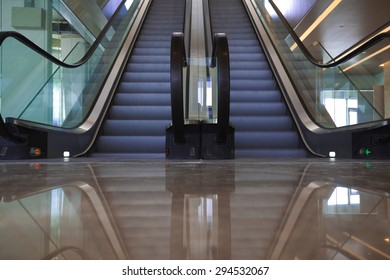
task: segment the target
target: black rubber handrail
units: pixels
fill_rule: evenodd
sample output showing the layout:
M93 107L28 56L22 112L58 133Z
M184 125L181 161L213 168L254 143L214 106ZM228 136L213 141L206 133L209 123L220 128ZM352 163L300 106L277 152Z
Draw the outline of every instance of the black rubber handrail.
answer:
M84 56L78 61L74 63L70 64L58 59L37 45L26 37L20 33L14 31L10 31L0 32L0 46L8 38L13 38L19 41L39 54L54 63L60 66L67 68L76 68L86 63L92 56L95 51L103 40L106 34L110 29L114 21L119 14L122 8L125 4L127 0L123 0L118 6L118 7L102 30L99 35Z
M42 260L51 260L67 251L73 251L73 252L78 254L83 260L91 260L91 257L83 250L77 247L73 246L65 246L63 247L58 249L45 256Z
M184 110L183 103L184 105L183 90L183 68L187 66L186 54L185 49L184 38L184 34L181 32L173 32L171 39L170 69L171 98L171 108L172 122L174 137L174 141L177 143L185 143L184 117Z
M203 5L204 21L205 39L206 53L206 57L210 57L213 47L213 34L214 34L211 22L212 22L211 17L212 19L210 5L210 0L205 0Z
M218 112L218 117L216 143L226 143L229 128L230 110L230 65L229 54L228 39L226 33L215 33L213 36L213 41L212 60L211 67L218 67L217 75L218 93L217 92Z
M0 136L9 141L15 144L23 144L25 141L26 140L22 137L15 135L9 130L4 122L3 118L2 117L0 113Z
M354 50L349 53L343 57L335 61L327 63L319 63L311 54L300 39L281 12L273 1L269 0L269 2L277 14L284 26L292 37L295 42L305 56L310 62L318 67L323 68L329 68L337 66L347 61L360 54L369 48L383 40L390 38L390 32L382 33L379 34L370 39L355 49L354 48L353 46L350 50L354 49ZM344 52L348 53L348 50Z

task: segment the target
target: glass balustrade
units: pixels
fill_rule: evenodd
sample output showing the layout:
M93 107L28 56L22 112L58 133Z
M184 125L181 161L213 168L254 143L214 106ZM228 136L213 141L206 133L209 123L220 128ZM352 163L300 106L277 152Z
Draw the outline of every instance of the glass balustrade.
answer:
M116 16L104 37L89 61L79 67L73 68L60 67L46 59L15 39L11 38L6 39L0 47L0 103L0 111L3 117L12 117L44 124L67 128L76 127L86 118L102 86L104 80L137 13L142 2L141 0L128 0ZM70 64L76 63L82 59L115 12L122 1L117 0L103 1L98 0L94 1L46 1L42 0L34 2L34 7L15 7L20 2L12 1L0 1L2 15L13 10L18 10L10 15L2 18L1 31L16 31L21 33L53 56ZM43 22L41 26L23 26L22 16L26 13L26 9L36 9Z
M270 5L264 6L269 1L261 0L252 0L263 23L272 40L285 67L299 93L301 101L312 118L320 125L326 128L342 127L381 120L387 117L383 108L384 100L384 69L384 65L390 60L389 39L373 46L359 55L337 67L327 68L320 68L310 62L296 45L291 36ZM317 42L307 50L315 57L317 62L322 64L332 62L334 58Z
M188 100L188 107L185 111L186 116L185 120L188 124L194 121L200 121L208 123L217 123L218 105L217 107L218 93L218 89L217 76L218 66L215 62L218 58L207 58L191 57L188 61L187 66L184 70L183 77L189 76L185 79L183 88L185 93L184 95ZM187 102L183 103L187 105Z

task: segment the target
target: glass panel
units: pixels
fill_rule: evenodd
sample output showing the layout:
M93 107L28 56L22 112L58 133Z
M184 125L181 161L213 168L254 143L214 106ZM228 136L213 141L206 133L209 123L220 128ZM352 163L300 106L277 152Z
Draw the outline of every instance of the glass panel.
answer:
M59 67L43 58L15 39L9 38L0 46L0 60L1 114L5 117L14 117L45 124L68 128L78 126L87 116L95 99L99 93L103 82L138 11L141 0L128 0L119 12L107 34L89 61L80 67L74 68ZM97 36L105 25L115 9L122 1L117 0L105 1L56 1L41 1L46 4L47 28L43 30L35 30L37 34L44 39L47 51L60 59L70 63L78 62L86 53ZM2 12L4 12L7 1L2 1ZM25 36L34 37L30 32L26 32ZM82 11L87 12L81 16Z
M205 121L213 123L217 122L217 94L218 89L217 80L217 62L214 67L210 67L211 63L211 58L203 58L193 57L189 59L187 67L183 76L186 77L187 71L189 76L188 81L188 86L184 86L185 92L188 88L188 94L185 94L189 100L186 121L190 122L193 121Z
M376 121L384 118L383 110L379 104L384 104L383 94L376 92L383 92L383 72L379 65L390 60L389 52L388 42L384 42L373 47L361 56L368 57L370 53L375 53L377 49L382 49L383 55L371 57L354 69L348 70L347 66L356 62L359 58L354 59L337 67L331 68L320 68L311 63L299 49L267 0L254 0L258 13L277 50L291 78L298 90L301 100L307 111L319 125L329 128L339 127ZM326 63L334 60L318 42L308 49L319 63Z
M218 227L219 223L218 214L218 195L211 195L185 194L184 197L183 230L184 247L186 247L187 259L215 259L215 253L218 249Z

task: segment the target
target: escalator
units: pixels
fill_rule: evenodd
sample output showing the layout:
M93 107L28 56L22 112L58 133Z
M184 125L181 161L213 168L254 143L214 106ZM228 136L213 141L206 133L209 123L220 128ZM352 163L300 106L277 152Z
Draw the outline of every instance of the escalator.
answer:
M235 154L236 158L251 157L306 157L307 153L303 145L276 81L243 4L241 0L210 0L211 24L213 33L223 32L227 34L229 43L230 57L231 99L231 116L230 121L235 129Z
M43 64L47 64L54 74L40 78L37 84L37 94L32 86L27 98L31 99L21 113L2 112L6 122L0 123L1 129L0 147L2 159L78 156L85 155L96 157L160 158L165 156L165 129L170 123L170 39L173 32L183 30L185 1L165 1L161 0L125 1L113 3L118 7L101 32L82 59L76 62L73 57L61 61L17 32L2 32L1 39L2 50L12 50L8 45L15 44L25 53L31 52ZM18 76L8 78L4 74L5 78L15 84L20 80L28 84L28 80ZM103 13L112 8L97 2L92 5L102 5ZM64 85L59 92L56 78ZM9 95L17 99L17 94L11 91Z
M379 87L385 90L384 79L385 73L376 66L385 63L389 58L389 53L384 51L390 37L389 28L385 25L367 34L357 43L346 49L341 56L335 58L318 41L306 46L273 1L269 0L265 3L258 1L242 0L258 37L264 49L282 93L293 117L303 143L311 154L322 157L356 158L363 159L384 159L390 156L389 142L390 128L389 121L376 104L375 99L380 97L375 88L382 83ZM362 80L371 82L362 87ZM378 102L386 107L384 99ZM331 30L333 35L338 30ZM344 36L342 31L338 36ZM316 32L324 32L323 29Z
M227 33L230 51L231 97L230 121L235 129L235 157L303 157L310 156L352 158L381 159L389 157L390 133L389 123L374 104L374 86L363 88L358 86L360 80L380 80L373 77L383 77L383 73L367 73L367 78L361 74L388 60L388 55L382 54L375 59L368 60L385 49L390 35L386 26L377 33L370 34L357 44L350 47L341 58L335 59L317 42L315 51L306 48L272 0L267 0L272 8L268 7L263 1L237 0L222 1L218 0L209 0L212 33L221 32ZM346 73L362 55L368 63ZM321 57L313 57L310 52L323 55ZM300 46L295 50L294 45Z
M138 37L131 55L116 91L116 93L101 129L93 151L90 155L96 157L157 158L165 158L165 128L171 123L170 94L170 45L172 33L183 31L185 1L163 0L153 0Z
M117 84L118 77L125 67L126 62L151 1L145 0L121 1L90 1L81 5L70 6L63 2L59 6L57 1L37 2L35 9L47 14L48 28L41 32L44 39L47 37L49 44L45 45L41 37L34 38L34 32L28 30L13 30L11 25L3 22L4 26L10 26L9 31L0 32L1 78L1 113L5 120L1 124L0 133L1 159L74 157L84 154L88 151L95 138ZM56 11L64 15L63 20L72 14L80 20L75 26L73 20L65 24L69 27L77 29L70 34L51 28L52 18ZM83 13L79 12L81 6L86 5ZM15 7L23 11L31 8ZM97 33L90 30L91 25ZM11 4L17 6L19 2ZM42 8L38 5L46 4ZM17 15L19 19L23 15Z
M131 11L134 15L122 17L120 23L109 23L96 48L98 55L92 56L80 71L79 65L69 65L76 70L66 72L62 65L58 70L45 50L35 48L37 60L55 73L45 82L40 84L46 77L39 77L39 71L31 71L31 77L4 77L1 85L7 87L10 81L19 87L19 82L31 92L22 91L16 93L11 90L6 94L16 100L23 100L27 107L14 114L12 106L1 112L5 118L5 123L0 123L0 132L5 140L0 141L0 159L38 157L58 158L64 155L77 156L142 158L165 158L165 129L171 122L171 91L169 67L171 63L169 54L171 34L183 30L187 1L160 0L146 1L134 1L126 13ZM226 33L229 41L230 59L230 102L230 122L235 128L234 146L236 158L293 157L305 157L309 155L349 158L390 158L388 121L376 111L368 99L338 67L328 71L318 68L316 63L310 62L301 53L289 51L290 30L286 31L280 22L274 22L259 1L239 0L209 0L212 34ZM328 99L329 94L340 95L341 89L347 96L355 94L353 107L347 109L348 119L356 118L358 122L339 125L331 118L325 103L329 101L336 102L338 98ZM65 84L59 105L61 111L54 107L54 87L57 72L67 77L61 81ZM1 48L2 52L14 49L19 57L18 50L31 51L31 46L14 48L3 44ZM215 136L211 132L207 140L213 143L214 147L219 147L222 141L215 141ZM377 40L369 40L372 47L372 52L381 47ZM97 77L101 65L105 65L104 71ZM36 93L31 81L41 90ZM121 38L117 43L111 38ZM115 48L111 50L111 43L116 44ZM122 9L127 1L121 1ZM16 72L8 63L7 67ZM277 53L273 58L269 53ZM7 103L2 99L1 106ZM206 155L211 151L207 147Z

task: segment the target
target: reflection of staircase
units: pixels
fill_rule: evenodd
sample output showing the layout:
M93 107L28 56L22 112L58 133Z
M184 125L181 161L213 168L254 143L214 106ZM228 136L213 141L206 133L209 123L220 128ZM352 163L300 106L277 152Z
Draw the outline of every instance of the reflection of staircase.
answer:
M227 34L229 43L231 75L231 116L230 121L235 128L235 157L306 157L306 152L302 147L301 141L278 86L254 31L243 4L240 0L210 0L212 27L214 33L222 32Z
M171 33L183 30L184 8L184 1L166 0L153 0L133 50L111 106L108 112L99 137L96 144L96 150L92 156L121 156L135 158L165 158L165 128L171 123L170 94L170 47Z
M282 166L279 176L268 176L263 174L275 174L275 166L241 163L239 168L235 168L236 163L206 163L202 164L151 162L126 163L123 168L131 171L125 174L120 169L116 171L111 169L109 173L98 166L94 167L94 171L127 249L130 259L184 259L199 251L202 258L265 259L279 228L291 198L298 184L298 177L290 176L291 172L284 173L285 166ZM208 206L207 211L199 212L199 205L189 209L190 204L185 204L183 198L187 194L186 198L211 197L216 200ZM211 243L205 241L215 239L204 231L205 213L209 214L214 204L213 233L218 233L217 242ZM301 174L302 166L297 166L291 173ZM253 168L262 168L261 172L253 172ZM210 256L205 253L208 249L214 253ZM189 238L189 227L194 234ZM202 248L190 247L202 244Z
M236 184L235 191L231 196L231 226L232 230L231 237L231 243L232 259L265 259L275 238L293 193L297 186L298 182L298 178L289 176L281 171L280 176L273 176L268 178L264 175L268 167L265 164L262 172L257 176L252 173L248 174L244 171L236 171ZM276 170L271 168L273 172Z
M149 162L145 164L139 163L132 165L124 165L132 170L127 178L124 174L123 170L119 170L117 175L111 169L109 174L104 170L100 168L94 168L95 173L99 179L99 184L104 194L127 250L130 259L170 259L171 213L171 194L165 190L165 171L160 164L153 164Z

